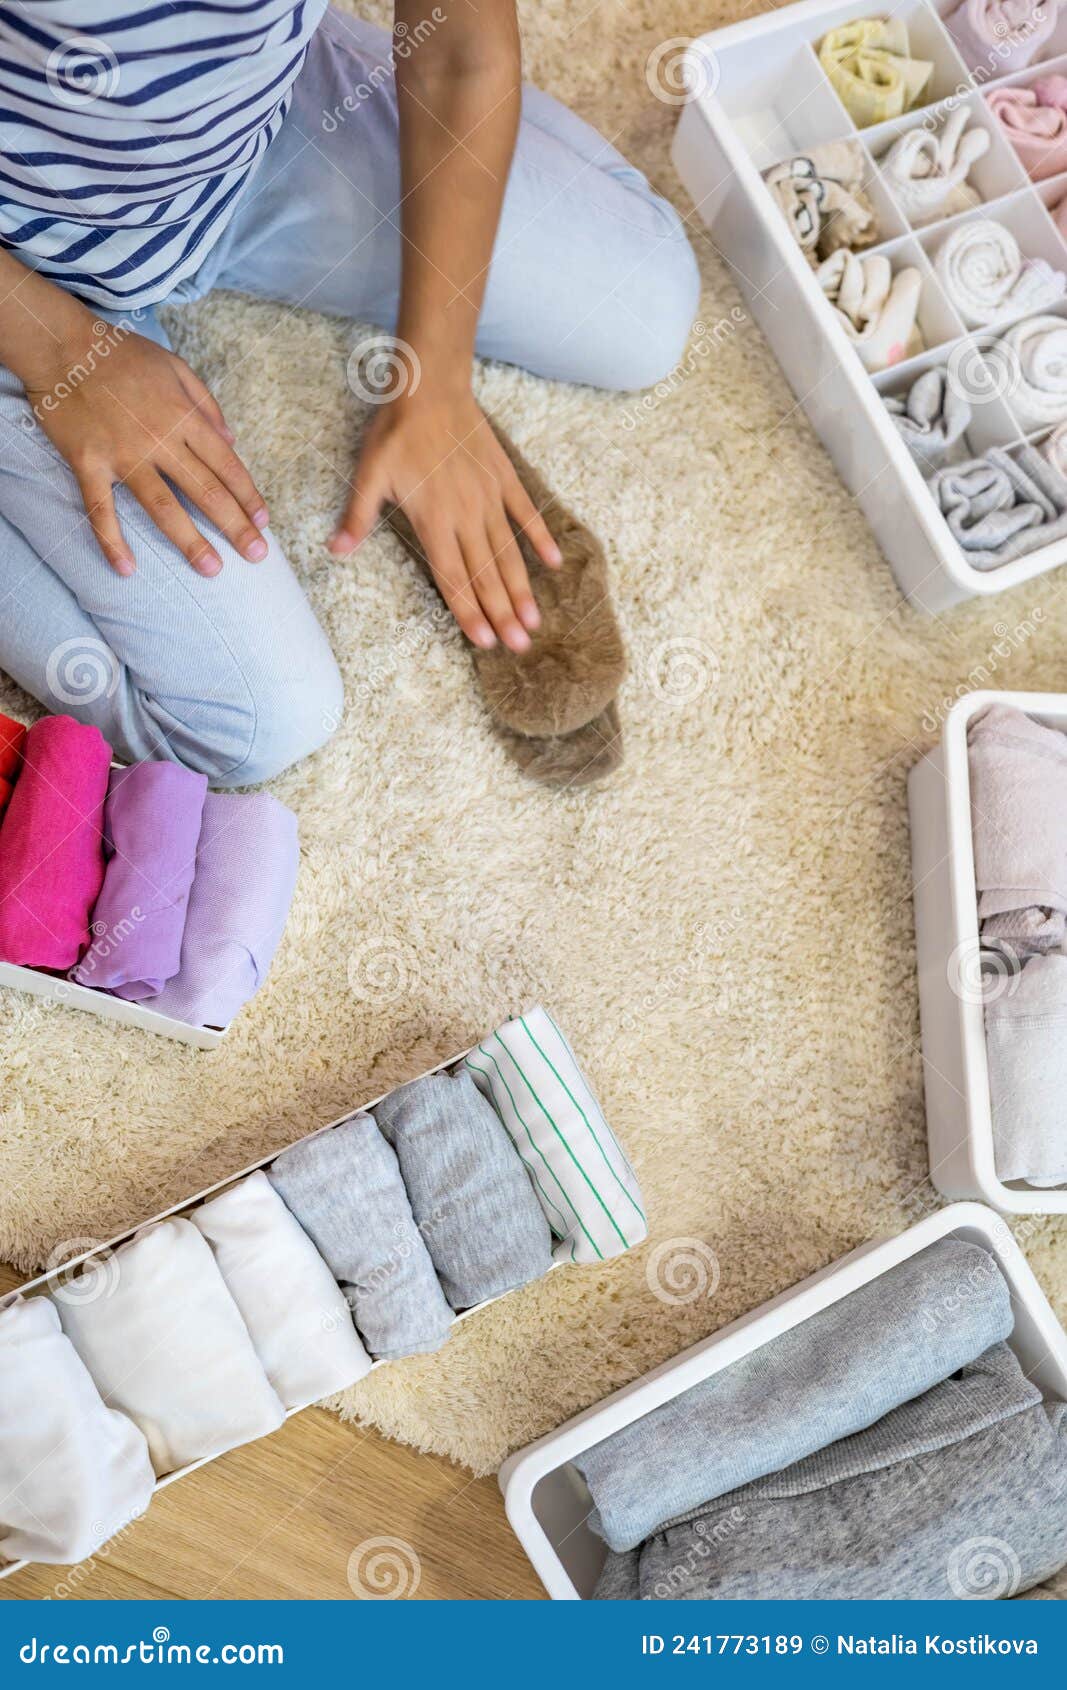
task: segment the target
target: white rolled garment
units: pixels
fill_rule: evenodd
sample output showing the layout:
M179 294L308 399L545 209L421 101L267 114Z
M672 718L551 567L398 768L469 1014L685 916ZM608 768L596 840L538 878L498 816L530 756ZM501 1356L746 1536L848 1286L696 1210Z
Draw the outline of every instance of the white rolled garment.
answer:
M1042 258L1025 259L1012 232L991 218L981 218L956 226L941 243L935 258L935 269L948 297L968 328L982 327L1024 312L1046 311L1067 293L1067 277Z
M595 1262L617 1255L647 1237L647 1222L636 1175L607 1123L567 1041L545 1009L538 1006L488 1035L464 1060L478 1087L495 1107L529 1173L549 1226L559 1241L552 1251L556 1261Z
M1021 428L1027 433L1067 419L1067 319L1054 315L1040 315L1016 324L997 339L983 355L999 378L998 386Z
M105 1405L83 1362L61 1329L55 1306L47 1297L20 1298L0 1312L0 1558L70 1565L86 1559L107 1539L146 1511L156 1482L145 1438L129 1418Z
M249 1333L204 1237L187 1219L173 1217L147 1229L87 1270L78 1280L79 1296L58 1301L61 1322L107 1403L129 1415L147 1439L155 1472L161 1475L268 1434L283 1422L284 1410L253 1347Z
M287 1409L301 1408L365 1378L372 1364L355 1329L348 1303L323 1258L262 1171L255 1171L237 1185L190 1213L191 1222L209 1242L220 1272L246 1324L255 1350L277 1395Z
M990 133L979 125L968 128L971 121L968 109L963 105L950 112L939 132L920 125L897 137L877 161L896 201L913 227L922 227L934 221L950 217L981 204L981 197L966 179L971 168L990 148Z
M907 266L894 273L885 254L859 255L840 249L818 266L815 277L834 309L835 316L854 345L867 371L874 373L889 367L923 349L923 340L917 321L922 282L919 270Z

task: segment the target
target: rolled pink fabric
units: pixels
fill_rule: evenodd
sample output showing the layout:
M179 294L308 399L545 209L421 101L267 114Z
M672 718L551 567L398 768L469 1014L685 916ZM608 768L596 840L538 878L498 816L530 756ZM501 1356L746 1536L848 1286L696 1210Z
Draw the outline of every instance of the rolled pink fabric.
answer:
M1031 179L1036 181L1045 179L1067 169L1067 77L1054 74L1036 80L1032 86L994 89L985 98Z
M967 66L972 70L985 69L998 76L1024 69L1051 37L1057 21L1058 0L964 0L962 4L944 20Z
M69 970L89 943L89 917L104 878L103 815L112 751L97 728L79 723L69 716L44 717L28 730L22 753L22 765L0 829L0 961L49 969Z

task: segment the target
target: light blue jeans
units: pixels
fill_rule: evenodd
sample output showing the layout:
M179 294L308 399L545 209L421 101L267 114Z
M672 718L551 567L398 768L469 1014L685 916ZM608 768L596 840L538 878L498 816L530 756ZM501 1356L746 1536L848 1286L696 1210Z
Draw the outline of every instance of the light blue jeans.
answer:
M175 758L224 786L261 782L320 746L340 721L344 700L338 668L320 626L275 539L264 562L249 565L198 513L196 519L225 563L215 579L198 576L121 485L116 491L119 517L138 564L135 576L121 579L100 558L72 474L38 426L16 378L0 369L0 667L48 708L95 723L123 759ZM698 300L697 268L677 214L597 132L547 96L529 88L479 327L478 352L544 376L621 390L649 386L668 372L682 353ZM216 286L393 328L397 306L401 256L398 124L388 35L345 15L329 12L313 41L285 122L206 263L167 303L197 299ZM117 318L165 345L165 333L150 311Z

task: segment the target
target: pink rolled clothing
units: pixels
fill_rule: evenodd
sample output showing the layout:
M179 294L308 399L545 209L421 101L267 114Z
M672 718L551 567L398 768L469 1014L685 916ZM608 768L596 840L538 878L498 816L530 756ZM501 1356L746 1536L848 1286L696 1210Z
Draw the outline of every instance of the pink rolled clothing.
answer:
M22 750L26 735L25 726L0 712L0 817L6 808L11 796L15 779L20 765Z
M34 723L26 735L19 774L0 828L0 961L52 970L68 970L88 946L90 916L104 877L103 819L112 751L98 729L65 716L51 716Z
M985 98L1032 181L1040 181L1067 170L1067 76L1052 74L1038 79L1031 86L998 88L988 93Z
M1058 15L1058 0L965 0L943 20L969 70L983 69L998 76L1024 69L1049 40L1055 28Z

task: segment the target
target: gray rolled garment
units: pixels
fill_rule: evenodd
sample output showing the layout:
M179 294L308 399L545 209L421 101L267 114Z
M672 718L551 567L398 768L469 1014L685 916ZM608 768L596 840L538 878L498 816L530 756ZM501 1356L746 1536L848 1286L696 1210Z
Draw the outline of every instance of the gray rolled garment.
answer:
M1053 950L1064 942L1067 922L1067 734L1036 721L1013 706L993 704L972 721L967 737L976 886L983 942L1003 942L1020 954Z
M416 1225L395 1154L370 1114L362 1111L341 1124L291 1146L267 1170L271 1183L314 1243L341 1286L368 1351L379 1360L438 1350L445 1341L454 1317L444 1297L424 1241Z
M930 1389L1010 1335L1014 1323L1008 1286L993 1257L980 1247L947 1236L586 1451L575 1463L586 1479L596 1507L590 1523L615 1550L634 1548L663 1522L813 1453L870 1425L892 1409Z
M1067 1406L1044 1403L1007 1345L997 1345L976 1362L867 1429L666 1525L638 1549L609 1556L594 1595L605 1600L918 1599L1007 1598L1048 1578L1067 1562Z
M373 1111L381 1132L396 1153L416 1223L427 1246L445 1296L453 1310L465 1309L544 1275L552 1265L552 1235L529 1176L492 1104L483 1096L465 1070L428 1075L390 1094Z

